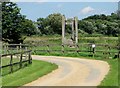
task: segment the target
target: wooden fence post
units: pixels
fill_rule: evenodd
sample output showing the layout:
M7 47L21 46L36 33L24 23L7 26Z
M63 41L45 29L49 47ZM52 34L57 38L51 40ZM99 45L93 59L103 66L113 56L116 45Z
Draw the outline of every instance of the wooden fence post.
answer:
M22 46L20 42L20 53L22 50Z
M17 52L19 52L19 47L17 45L16 49L17 47ZM19 55L17 55L17 58L19 58Z
M79 45L76 45L76 51L78 55L79 52Z
M93 51L92 50L92 46L93 45L89 44L88 50L91 57Z
M110 46L106 45L106 59L110 58L109 57L109 47Z
M6 44L4 44L4 54L7 54L6 48Z
M31 52L27 53L29 54L28 57L29 61L28 59L28 62L30 65L32 63Z
M93 56L93 59L95 55L95 51L96 45L94 44L92 44L92 48Z
M47 44L47 52L50 54L49 44L48 46Z
M29 48L25 47L25 51L29 50L27 49ZM27 60L27 54L26 52L25 57Z
M6 45L6 54L8 54L8 53L7 50L8 52L7 44Z
M22 68L22 52L20 55L20 68Z
M10 73L14 72L13 71L13 55L11 54L10 58L11 56L10 61Z
M93 48L93 59L95 55L95 48Z
M64 44L62 44L62 52L64 55Z
M4 47L4 43L2 46L2 53L5 54Z

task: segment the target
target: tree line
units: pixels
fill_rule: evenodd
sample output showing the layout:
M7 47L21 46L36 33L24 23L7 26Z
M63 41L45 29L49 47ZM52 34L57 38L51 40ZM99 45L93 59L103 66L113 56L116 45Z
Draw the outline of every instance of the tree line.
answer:
M20 12L20 8L18 7L16 3L10 2L3 2L2 5L2 40L9 43L22 43L26 37L26 36L39 35L39 36L46 35L52 35L56 34L61 35L62 31L61 32L62 28L61 26L62 18L62 14L58 13L54 13L49 15L45 18L38 18L36 22L31 21L33 20L27 19L26 20L26 16L21 14ZM90 16L81 20L78 20L78 27L79 33L85 35L83 34L91 35L95 34L99 34L107 36L115 36L117 37L120 33L120 20L117 14L118 13L111 13L111 15L104 15L106 14L96 15ZM71 29L70 25L67 25L66 28L66 33L68 33L68 34L72 32Z
M20 13L20 8L18 8L17 4L12 2L2 2L2 40L9 43L17 43L24 42L22 41L26 38L24 37L27 36L34 35L36 32L36 28L31 20L25 18L27 17L23 15Z

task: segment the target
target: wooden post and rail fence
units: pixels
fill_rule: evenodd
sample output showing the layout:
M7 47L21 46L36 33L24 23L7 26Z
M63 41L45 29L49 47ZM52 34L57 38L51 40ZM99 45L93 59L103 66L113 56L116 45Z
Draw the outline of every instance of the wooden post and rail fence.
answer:
M67 52L73 52L77 53L82 52L88 52L94 57L97 52L100 53L101 53L107 58L108 58L110 54L115 54L116 56L116 57L120 58L120 50L117 50L117 49L118 46L114 46L106 44L95 44L88 43L84 44L78 44L74 46L76 47L74 47L75 49L66 49L66 45L62 44L45 44L35 45L19 44L4 44L3 47L3 54L7 54L12 51L15 51L12 53L25 51L30 50L31 50L32 53L39 52L46 52L50 54L52 52L62 52L64 54ZM51 47L59 47L57 46L61 47L61 49L53 48ZM96 48L101 47L105 50L98 49ZM112 52L113 47L114 48L116 49L115 51L113 50ZM45 49L41 49L44 47L46 47ZM40 48L35 48L38 47ZM85 48L87 49L84 49Z
M29 63L27 64L31 64L32 63L31 52L32 51L26 51L17 53L9 54L5 54L0 57L5 57L10 56L10 61L8 65L2 66L0 68L4 68L10 66L11 70L11 72L13 72L12 68L13 70L13 65L18 64L19 64L20 68L22 68L22 63L27 62ZM20 55L20 60L19 61L14 63L13 60L13 59L15 55ZM22 54L28 54L28 56L26 60L23 60L23 57L26 57ZM5 59L7 58L2 58Z
M113 54L118 58L120 58L120 52L119 50L115 51L111 51L112 48L116 48L115 49L118 47L114 46L114 47L109 45L97 44L80 44L70 48L70 46L68 50L66 50L66 46L62 44L63 45L59 44L50 44L44 45L46 44L41 45L37 45L33 46L34 45L17 44L4 44L3 47L2 55L0 57L1 61L3 59L5 59L9 56L10 61L8 62L10 63L4 66L1 66L0 68L10 67L10 72L13 72L13 66L17 64L19 65L19 68L22 68L22 64L25 62L28 62L26 63L31 64L32 62L32 60L31 53L38 52L46 52L50 54L52 52L60 52L64 54L68 52L73 52L79 54L81 52L89 52L93 57L97 54L95 53L102 53L105 58L109 58L110 54L111 54L115 53ZM17 58L15 59L18 59L18 62L14 62L13 59L16 55ZM34 47L47 47L44 49L38 48L34 49ZM97 49L97 47L102 47L105 49L103 50ZM58 47L58 46L62 48L59 49L55 48L55 49L51 47ZM83 48L88 48L86 49L81 49ZM5 56L6 58L4 58ZM73 48L75 49L72 49ZM24 59L25 58L27 59Z
M15 65L19 65L19 69L23 67L23 65L22 67L23 63L31 64L32 63L32 59L31 54L32 50L28 50L28 46L23 44L6 44L4 45L3 46L3 51L1 57L0 55L0 60L1 62L5 60L6 59L8 61L7 64L4 65L4 62L3 64L1 63L0 69L6 68L9 67L10 69L10 71L8 72L12 73L13 71L14 64ZM24 50L23 48L24 45ZM15 62L13 61L16 60Z
M105 44L93 44L87 43L89 44L79 44L73 47L69 47L69 49L66 49L66 45L62 44L63 45L59 44L46 44L48 45L43 44L39 45L35 45L34 48L32 45L33 49L33 51L32 49L33 53L37 54L34 52L45 52L49 54L53 52L59 52L64 54L68 52L73 52L78 54L80 52L89 52L93 57L97 54L95 53L102 53L102 54L105 58L109 58L110 55L113 54L116 56L114 57L120 58L120 51L118 50L117 49L118 46L114 46ZM53 47L59 47L57 46L61 47L61 49L57 49L57 48L54 49ZM98 47L102 47L102 49L98 49ZM42 49L43 47L47 47L44 49ZM87 49L82 49L82 48L86 48ZM39 47L39 49L37 48L35 47ZM111 49L116 49L114 50ZM72 49L73 48L75 49Z

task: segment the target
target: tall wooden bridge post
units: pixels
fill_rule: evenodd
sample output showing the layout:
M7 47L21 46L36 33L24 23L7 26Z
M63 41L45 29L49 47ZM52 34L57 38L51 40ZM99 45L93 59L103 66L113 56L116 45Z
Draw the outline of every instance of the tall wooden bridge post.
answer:
M65 16L62 16L62 44L64 44L65 32Z
M74 24L74 20L73 18L71 25L72 23L72 39L75 40L75 31Z
M76 32L75 37L75 42L77 45L78 41L78 18L77 17L73 18L75 19L75 34Z

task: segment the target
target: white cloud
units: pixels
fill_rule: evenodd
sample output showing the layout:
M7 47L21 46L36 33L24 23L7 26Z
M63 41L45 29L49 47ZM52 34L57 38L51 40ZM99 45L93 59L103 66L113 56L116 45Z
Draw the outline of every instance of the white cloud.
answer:
M80 11L80 13L85 14L87 14L91 12L95 11L95 9L89 6L84 8Z

